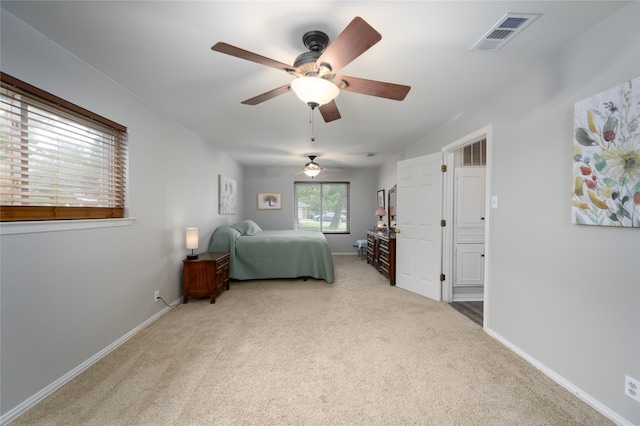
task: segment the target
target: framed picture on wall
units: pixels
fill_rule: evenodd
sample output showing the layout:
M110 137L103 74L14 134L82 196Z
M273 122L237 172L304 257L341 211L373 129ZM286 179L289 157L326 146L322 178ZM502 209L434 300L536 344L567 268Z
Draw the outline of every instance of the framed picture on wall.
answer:
M573 168L572 223L582 225L589 225L640 228L640 128L640 76L622 84L594 95L575 104L573 150Z
M266 192L268 193L257 193L257 208L260 210L274 210L283 208L281 203L282 201L281 193Z
M221 215L231 215L237 213L237 184L235 180L219 174L219 213Z

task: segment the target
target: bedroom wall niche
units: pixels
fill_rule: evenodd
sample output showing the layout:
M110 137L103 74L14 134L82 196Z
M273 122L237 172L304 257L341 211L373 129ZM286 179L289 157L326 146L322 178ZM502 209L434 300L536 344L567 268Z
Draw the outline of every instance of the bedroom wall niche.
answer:
M311 181L311 179L297 175L292 175L290 172L277 167L245 167L245 185L242 196L246 207L246 218L254 221L265 230L294 229L294 181ZM350 224L351 234L326 235L333 254L355 254L356 250L352 246L354 240L361 239L366 239L366 230L371 228L376 218L373 214L376 209L376 200L375 195L378 190L378 168L366 168L365 169L336 171L316 177L313 181L321 181L325 182L338 181L350 183ZM260 210L256 204L256 193L282 193L282 202L281 209L275 210Z

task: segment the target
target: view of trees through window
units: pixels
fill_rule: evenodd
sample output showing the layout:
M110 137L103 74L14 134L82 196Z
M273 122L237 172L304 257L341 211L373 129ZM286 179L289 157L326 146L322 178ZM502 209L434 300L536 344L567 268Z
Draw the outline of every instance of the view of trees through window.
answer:
M343 182L294 182L295 219L295 229L320 231L326 233L349 233L349 183Z

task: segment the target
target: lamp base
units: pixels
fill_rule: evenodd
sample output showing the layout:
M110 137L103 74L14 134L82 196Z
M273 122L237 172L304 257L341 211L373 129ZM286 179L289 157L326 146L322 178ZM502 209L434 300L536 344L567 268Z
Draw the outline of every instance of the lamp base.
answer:
M187 255L187 260L194 260L198 259L198 255Z

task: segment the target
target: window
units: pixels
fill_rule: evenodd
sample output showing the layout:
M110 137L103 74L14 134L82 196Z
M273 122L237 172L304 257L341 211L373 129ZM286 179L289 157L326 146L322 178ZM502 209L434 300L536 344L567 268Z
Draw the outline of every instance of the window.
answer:
M117 218L124 217L126 185L127 129L120 125L3 73L1 73L0 114L0 215L2 221Z
M462 148L463 154L463 166L482 166L486 165L486 139L482 139L482 140Z
M325 233L349 233L349 190L350 184L345 182L294 182L294 223L294 230L313 230Z

